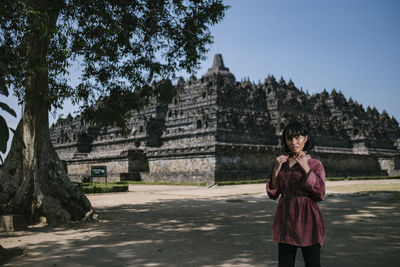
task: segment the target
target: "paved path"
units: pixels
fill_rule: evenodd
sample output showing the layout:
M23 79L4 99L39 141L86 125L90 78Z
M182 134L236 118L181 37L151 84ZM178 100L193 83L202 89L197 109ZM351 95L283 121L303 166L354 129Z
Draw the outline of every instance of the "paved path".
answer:
M24 255L13 259L3 266L185 266L277 266L277 245L271 241L271 226L277 202L267 198L265 192L265 184L247 185L206 187L184 186L158 186L136 185L131 187L132 192L123 193L90 195L90 199L100 216L100 221L92 223L78 223L66 227L54 228L42 227L11 233L0 233L1 243L4 247L24 247ZM389 183L390 186L398 186L399 180L365 181L327 182L327 198L319 204L326 224L326 237L322 252L322 265L327 266L397 266L400 259L400 207L399 198L394 198L391 192L381 194L363 195L359 196L340 194L345 186L365 184L371 185ZM303 266L301 253L298 253L297 266Z

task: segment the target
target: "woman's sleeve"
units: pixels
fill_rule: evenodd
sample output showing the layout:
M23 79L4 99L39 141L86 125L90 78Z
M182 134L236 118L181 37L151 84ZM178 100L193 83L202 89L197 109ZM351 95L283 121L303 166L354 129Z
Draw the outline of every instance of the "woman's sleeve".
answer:
M303 184L303 188L309 192L310 192L311 196L311 198L315 201L320 201L324 200L325 192L325 180L326 176L324 168L321 162L317 160L317 163L311 167L311 171L305 176L305 180Z
M267 181L266 188L268 196L272 199L277 199L280 193L279 186L277 182L277 187L275 189L271 189L272 183L272 170L271 173Z

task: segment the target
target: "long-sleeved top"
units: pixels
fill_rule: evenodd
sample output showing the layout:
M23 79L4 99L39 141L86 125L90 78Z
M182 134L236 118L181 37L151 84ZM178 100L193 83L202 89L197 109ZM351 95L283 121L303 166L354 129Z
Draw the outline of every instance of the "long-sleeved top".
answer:
M298 162L291 167L289 165L289 161L283 163L277 177L277 188L271 189L272 182L270 177L266 185L268 196L272 199L276 199L280 196L272 228L273 238L274 242L285 243L295 245L300 247L323 243L325 229L321 213L316 202L323 201L325 194L325 171L321 162L306 155L311 170L307 175Z

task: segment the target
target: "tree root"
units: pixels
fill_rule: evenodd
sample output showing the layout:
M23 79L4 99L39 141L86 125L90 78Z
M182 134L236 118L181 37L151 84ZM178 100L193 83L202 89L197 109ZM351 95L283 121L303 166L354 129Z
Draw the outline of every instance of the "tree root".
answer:
M23 249L19 248L8 248L10 249L5 248L0 245L0 266L8 262L11 258L19 256L23 254Z

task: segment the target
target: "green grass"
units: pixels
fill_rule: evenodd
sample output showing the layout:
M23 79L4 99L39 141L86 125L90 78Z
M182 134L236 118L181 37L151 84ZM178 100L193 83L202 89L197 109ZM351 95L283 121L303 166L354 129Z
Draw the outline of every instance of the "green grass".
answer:
M107 183L107 185L104 183L77 183L75 182L74 184L82 189L83 193L87 194L94 193L99 193L120 192L127 192L128 190L128 184L119 182L115 183Z
M400 179L400 176L361 176L357 177L327 177L326 180L331 181L336 181L353 180L367 180L384 179Z
M358 177L327 177L326 180L329 181L336 181L355 180L365 180L386 179L400 179L400 176L362 176ZM259 179L257 180L243 180L223 181L219 181L218 180L217 185L234 185L247 184L266 183L268 179Z
M203 182L204 183L199 183L181 182L162 182L164 181L157 182L153 182L135 181L127 181L122 183L132 184L136 184L153 185L170 185L187 186L207 186L207 183Z
M75 186L76 185L80 184L84 193L95 193L118 192L123 192L128 191L128 184L149 185L166 185L189 186L206 186L210 184L204 183L176 182L162 182L164 181L156 182L132 181L122 181L120 182L107 183L107 187L104 182L96 183L78 183L74 182ZM358 177L327 177L326 180L329 181L362 180L383 179L400 179L400 176L362 176ZM267 183L267 179L256 179L252 180L242 180L220 181L215 183L220 186L227 185L255 184Z
M255 180L243 180L225 181L219 181L215 184L220 185L232 185L249 184L255 184L266 183L267 181L267 179L259 179Z

